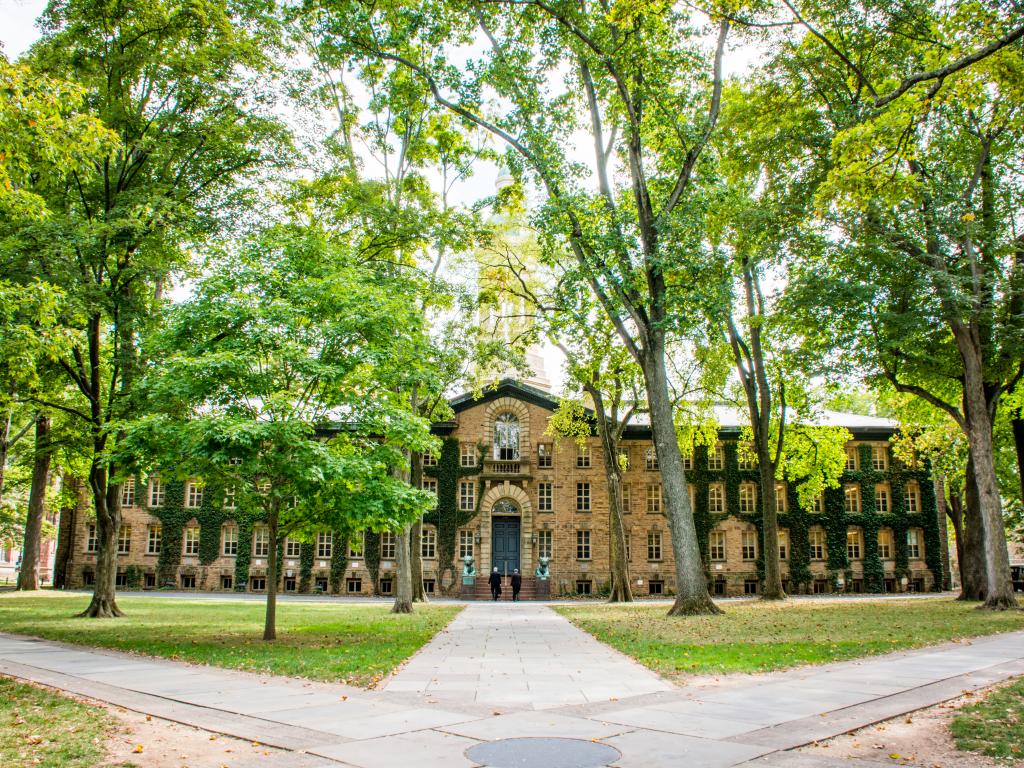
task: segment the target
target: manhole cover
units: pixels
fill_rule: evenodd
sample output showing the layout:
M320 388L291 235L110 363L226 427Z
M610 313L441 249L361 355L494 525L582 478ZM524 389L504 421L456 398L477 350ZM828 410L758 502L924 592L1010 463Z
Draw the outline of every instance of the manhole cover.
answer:
M607 745L593 742L567 738L511 738L474 746L465 752L470 759L489 768L602 768L620 757L619 751Z

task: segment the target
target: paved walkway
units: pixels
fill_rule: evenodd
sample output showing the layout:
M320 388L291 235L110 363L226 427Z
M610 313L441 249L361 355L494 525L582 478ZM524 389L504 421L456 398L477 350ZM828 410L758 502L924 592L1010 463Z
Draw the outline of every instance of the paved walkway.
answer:
M515 737L555 736L602 742L618 750L617 768L792 766L796 768L879 765L863 761L833 761L788 750L946 700L1024 672L1024 631L886 656L678 689L580 632L545 606L472 604L379 691L201 667L0 634L0 671L159 717L289 750L289 757L275 761L275 768L385 768L413 764L420 768L470 768L466 750L482 742Z

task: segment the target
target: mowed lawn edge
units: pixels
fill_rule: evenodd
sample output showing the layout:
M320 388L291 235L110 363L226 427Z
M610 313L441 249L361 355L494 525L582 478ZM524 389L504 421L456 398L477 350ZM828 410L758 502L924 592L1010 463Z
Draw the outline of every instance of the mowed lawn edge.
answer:
M390 614L390 603L279 602L277 609L278 641L263 642L264 602L205 599L133 597L120 605L127 615L116 619L83 619L74 616L88 605L89 595L7 593L0 596L0 631L74 644L231 669L372 687L449 625L463 606L418 603L413 614Z
M790 600L781 603L749 602L723 605L725 615L667 618L667 606L641 603L555 606L554 610L591 635L667 678L684 678L689 675L765 672L805 665L835 662L1014 630L1024 630L1024 611L994 612L976 611L977 603L960 602L948 597L935 599L823 601Z

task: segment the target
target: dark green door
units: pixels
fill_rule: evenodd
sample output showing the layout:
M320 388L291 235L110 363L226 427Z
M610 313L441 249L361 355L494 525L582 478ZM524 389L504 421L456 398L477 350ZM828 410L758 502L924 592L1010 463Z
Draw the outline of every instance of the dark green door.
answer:
M520 517L493 517L492 522L492 565L497 567L502 576L512 574L513 570L520 568Z

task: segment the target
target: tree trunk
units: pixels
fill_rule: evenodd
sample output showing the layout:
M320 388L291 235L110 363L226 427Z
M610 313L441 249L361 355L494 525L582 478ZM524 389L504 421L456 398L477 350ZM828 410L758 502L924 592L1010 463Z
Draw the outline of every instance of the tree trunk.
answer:
M405 526L397 536L396 549L396 577L395 600L390 612L407 614L413 612L413 605L410 547L410 526Z
M75 548L75 535L79 506L82 501L83 488L79 479L71 474L63 474L62 481L65 497L71 501L60 509L60 513L57 546L55 556L53 584L55 589L66 589L68 578L68 572Z
M964 505L961 493L950 491L946 508L947 516L953 526L957 559L957 565L960 578L961 587L963 591L964 577L964 527L963 523L964 515Z
M965 500L963 524L964 537L963 542L963 561L961 566L962 582L960 600L983 601L986 595L985 564L985 555L979 498L976 482L974 478L973 460L969 457L967 462L964 494Z
M278 573L279 568L278 557L279 509L279 502L276 498L272 498L268 518L268 531L269 549L267 563L267 571L265 624L263 636L263 641L271 641L276 640L276 613Z
M17 590L37 590L39 586L39 558L41 531L45 516L45 506L51 459L50 433L51 418L43 414L38 414L35 421L35 445L32 478L22 552L22 562L17 583Z
M0 421L0 505L2 505L6 467L8 458L10 433L12 425L13 414L13 410L7 410Z
M114 470L103 462L103 437L97 437L93 453L93 462L90 468L89 481L96 516L97 546L95 584L91 604L78 616L93 618L110 618L124 616L116 602L117 542L121 519L121 501L120 486L108 484L108 470Z
M649 332L649 344L644 350L642 365L656 452L661 472L676 571L676 599L668 614L672 616L717 614L722 612L712 600L708 591L683 465L682 457L677 438L669 393L663 332L654 327Z
M594 402L599 436L602 444L602 451L608 491L609 513L609 536L611 587L608 602L612 603L633 601L629 576L621 503L621 469L618 462L618 441L612 433L600 391L595 388L585 388Z
M769 600L781 600L787 597L782 585L778 528L776 489L776 467L771 459L766 435L759 441L758 451L762 506L763 546L762 558L764 565L764 587L762 599Z
M422 551L422 517L412 525L410 532L410 563L412 598L413 602L428 602L423 586ZM414 451L411 456L411 483L414 488L421 488L423 475L422 454Z

